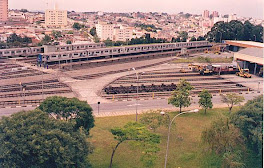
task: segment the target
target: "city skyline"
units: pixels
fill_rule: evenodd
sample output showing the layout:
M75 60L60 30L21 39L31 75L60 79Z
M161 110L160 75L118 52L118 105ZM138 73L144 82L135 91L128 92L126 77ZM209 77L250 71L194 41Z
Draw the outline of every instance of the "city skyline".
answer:
M118 0L99 0L91 2L83 0L76 0L74 4L67 0L56 0L59 5L59 9L64 9L70 11L72 10L80 12L87 11L120 12L164 12L174 14L181 12L195 14L202 14L204 10L209 10L211 15L211 11L218 11L220 15L229 14L236 14L240 16L257 18L259 19L263 19L263 10L264 2L261 0L248 1L246 0L240 0L238 4L236 0L230 0L212 1L204 0L198 1L192 0L178 1L176 2L172 0L163 0L162 3L157 0L149 0L142 1L138 0L130 1L129 2ZM21 9L23 8L31 10L36 10L43 11L48 8L53 8L55 0L43 0L39 1L29 0L20 1L18 2L14 0L9 0L9 9ZM237 3L234 8L234 4ZM28 4L32 4L29 7ZM47 1L49 5L47 6Z

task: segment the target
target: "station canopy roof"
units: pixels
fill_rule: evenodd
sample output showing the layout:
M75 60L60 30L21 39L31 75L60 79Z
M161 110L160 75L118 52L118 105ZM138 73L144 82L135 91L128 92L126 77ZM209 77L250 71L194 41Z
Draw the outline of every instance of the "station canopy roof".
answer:
M226 40L223 42L229 45L241 47L250 48L264 48L264 43L257 42L251 41L242 41L230 40Z
M264 55L263 57L264 52L264 48L245 48L247 49L243 49L236 53L234 53L235 60L236 59L242 60L246 61L259 64L262 65L263 65L264 61Z

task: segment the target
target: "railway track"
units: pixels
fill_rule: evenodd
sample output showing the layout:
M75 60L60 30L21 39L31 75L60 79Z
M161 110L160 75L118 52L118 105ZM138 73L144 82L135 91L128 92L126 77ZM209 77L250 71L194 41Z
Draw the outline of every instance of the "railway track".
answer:
M46 95L53 94L68 93L72 91L68 88L69 89L55 90L50 90L48 91L44 90L42 94L42 91L34 92L30 92L22 93L24 92L10 94L6 94L0 95L0 98L4 98L19 97L26 97L38 95L43 95L41 94Z
M140 98L147 98L145 99L154 98L152 99L158 98L167 97L171 96L171 92L150 92L148 93L139 93L137 98L137 94L136 93L124 94L117 94L109 95L102 93L102 97L109 100L128 100ZM249 88L227 88L222 90L221 91L221 93L238 92L236 93L248 91L248 89ZM220 89L208 89L209 92L213 94L220 93L220 90ZM200 90L193 90L195 91L191 91L192 96L193 95L196 95L200 93L202 91ZM249 89L250 92L252 90L250 89Z
M78 76L74 77L71 77L78 80L83 80L92 79L100 77L107 75L118 73L129 71L129 69L121 69L123 70L110 71L102 73L98 73L89 75ZM160 62L147 65L139 67L137 67L137 69L141 69L150 67L154 66L159 65L170 62L172 60L165 60L167 61L162 61Z
M138 86L131 85L123 86L123 85L115 87L110 86L105 88L104 91L107 94L119 94L136 93L138 89L139 94L140 93L147 92L154 92L171 91L175 90L177 88L176 84L172 83L167 85L163 83L161 84L151 84L141 85L137 87ZM194 85L194 90L209 89L216 89L220 90L220 89L224 90L227 88L243 88L246 86L235 84L237 83L230 83L232 82L223 84L215 83L200 83L192 84L193 87Z
M223 77L214 75L212 76L203 76L196 72L188 71L186 73L182 73L177 69L167 69L165 70L159 70L146 72L140 74L139 80L137 80L136 75L132 74L125 76L119 78L114 81L108 85L102 90L101 95L107 99L112 99L114 97L118 99L124 99L135 98L135 94L136 94L138 90L139 97L152 97L153 95L160 96L170 96L172 91L177 88L176 84L179 80L184 79L189 82L194 86L194 90L192 90L192 94L198 94L201 90L206 89L212 93L223 92L221 93L230 92L238 92L249 91L250 89L240 84L233 82L225 80Z
M13 106L22 105L20 106L27 105L37 105L39 104L44 100L40 99L35 99L33 100L21 100L23 101L19 100L5 101L0 101L0 108L3 108L9 106Z
M148 80L144 79L146 80L139 80L138 82L135 80L127 81L129 80L123 81L118 81L118 80L113 83L112 83L109 85L114 84L124 84L128 83L132 84L141 83L139 84L146 83L176 83L180 81L182 79L178 78L172 79L164 78L162 79ZM202 78L196 77L198 78L181 78L184 79L189 82L198 81L206 80L215 81L219 81L224 79L220 77L218 78L214 78L208 77Z

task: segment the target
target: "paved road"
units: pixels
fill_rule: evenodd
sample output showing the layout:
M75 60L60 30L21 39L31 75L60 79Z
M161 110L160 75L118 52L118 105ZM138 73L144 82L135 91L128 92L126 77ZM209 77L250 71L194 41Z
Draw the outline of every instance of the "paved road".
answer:
M110 116L124 115L135 114L136 108L136 101L134 100L132 101L124 101L108 103L101 103L99 106L99 115L98 112L98 104L91 104L92 107L94 111L94 115L97 117ZM151 109L159 109L168 110L177 109L171 105L169 105L167 99L155 99L153 100L139 100L137 104L138 108L138 113L142 113L144 111ZM8 116L14 113L24 110L32 110L35 108L33 107L22 107L20 108L8 108L0 109L0 117L4 116ZM213 101L214 107L226 107L226 105L222 103L221 102L221 96L217 95L213 97ZM198 96L192 97L192 105L189 109L199 108L198 103L198 97L196 97ZM243 94L246 100L246 101L254 98L256 96L261 94L259 93L254 92L254 93L247 94Z

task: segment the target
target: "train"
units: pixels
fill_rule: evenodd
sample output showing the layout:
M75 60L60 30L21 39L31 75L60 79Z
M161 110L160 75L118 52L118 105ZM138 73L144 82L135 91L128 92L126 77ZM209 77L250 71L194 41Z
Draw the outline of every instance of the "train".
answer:
M199 48L211 47L211 44L207 41L193 41L195 42L191 42L169 43L153 44L133 45L129 46L111 47L105 47L90 49L85 49L81 50L79 47L79 50L68 51L58 52L52 52L44 53L42 56L42 61L46 63L53 62L63 61L68 60L94 58L104 58L118 56L132 55L150 53L160 52L171 51L181 51L182 48L186 48L188 50L195 50Z
M1 49L0 52L0 58L11 58L23 56L37 55L41 53L44 53L44 48L42 47L25 47L23 48L17 48L5 49Z
M62 52L71 51L82 50L91 49L102 48L106 47L104 43L87 43L83 44L78 44L60 45L49 46L31 47L18 48L4 49L0 49L0 58L11 58L20 57L35 56L39 54L42 54L52 52Z
M240 71L239 70L236 66L232 65L209 65L202 67L199 71L199 73L202 75L208 75L219 74L217 75L226 74L235 74Z

